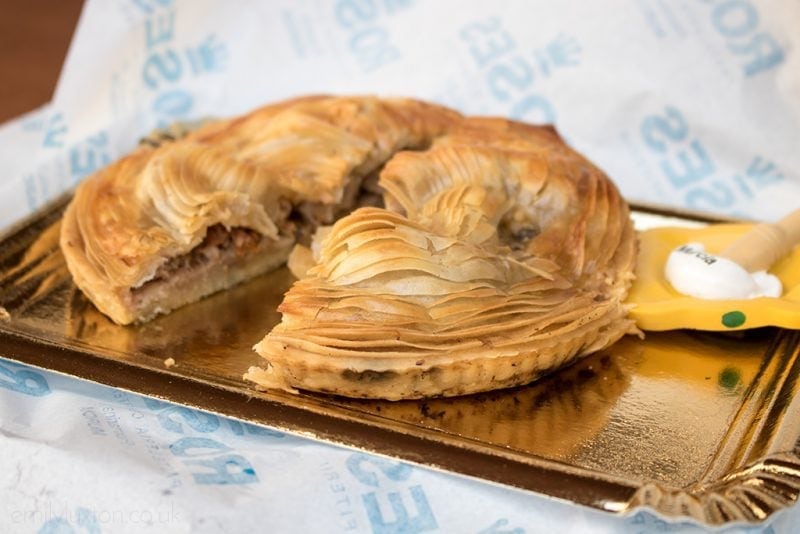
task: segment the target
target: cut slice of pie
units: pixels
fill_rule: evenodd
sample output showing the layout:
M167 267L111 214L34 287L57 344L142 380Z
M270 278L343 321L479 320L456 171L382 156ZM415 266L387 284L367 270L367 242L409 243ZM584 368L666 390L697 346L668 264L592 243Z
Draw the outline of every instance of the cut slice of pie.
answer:
M493 119L466 119L424 151L398 153L382 170L379 183L385 190L386 208L361 208L336 222L331 229L318 233L311 249L293 254L296 274L302 278L288 292L279 308L283 320L254 348L267 361L264 368L251 368L246 377L263 387L292 391L302 389L354 397L398 399L461 395L524 384L636 331L623 302L633 276L637 243L626 205L611 182L601 171L565 145L553 130Z

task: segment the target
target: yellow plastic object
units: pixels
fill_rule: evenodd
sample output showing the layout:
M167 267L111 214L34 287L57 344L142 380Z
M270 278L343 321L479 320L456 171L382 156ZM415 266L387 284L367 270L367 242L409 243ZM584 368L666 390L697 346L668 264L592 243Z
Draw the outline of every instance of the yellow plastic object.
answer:
M630 314L642 330L659 331L685 328L712 331L740 330L768 326L776 326L793 329L800 329L800 247L795 247L791 253L768 270L780 279L783 285L783 295L779 298L764 297L748 300L705 300L683 295L674 290L664 276L664 266L671 251L685 243L696 242L703 243L709 253L716 254L754 226L747 224L718 224L700 228L663 227L645 231L640 234L640 252L636 270L637 277L626 301L634 306Z

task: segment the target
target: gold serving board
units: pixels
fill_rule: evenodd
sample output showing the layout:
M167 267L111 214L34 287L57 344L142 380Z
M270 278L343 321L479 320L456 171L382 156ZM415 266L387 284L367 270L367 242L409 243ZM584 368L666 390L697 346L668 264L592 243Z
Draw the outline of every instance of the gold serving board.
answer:
M757 522L796 502L800 488L800 332L772 329L723 334L682 331L651 333L644 339L628 337L607 349L526 387L458 398L395 402L351 400L321 395L255 391L241 376L250 366L262 363L251 348L280 319L276 308L293 279L284 268L140 326L120 327L97 311L73 285L58 247L60 215L69 197L64 197L0 237L0 356L107 385L311 437L531 491L620 515L644 505L666 516L688 517L710 526L736 521ZM636 216L665 221L663 212L640 206ZM674 220L686 220L686 215L665 213Z

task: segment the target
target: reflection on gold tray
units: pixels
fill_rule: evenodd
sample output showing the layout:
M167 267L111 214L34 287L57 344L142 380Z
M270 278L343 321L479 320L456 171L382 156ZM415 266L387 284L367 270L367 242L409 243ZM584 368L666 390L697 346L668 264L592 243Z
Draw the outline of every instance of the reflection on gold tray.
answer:
M117 327L96 310L72 284L57 245L58 227L64 198L10 232L0 243L0 356L205 410L548 495L614 513L625 513L644 505L668 516L687 516L712 526L734 521L759 521L796 501L800 488L800 360L800 332L766 329L724 335L698 332L651 332L646 339L629 338L529 386L460 398L396 402L353 400L317 395L256 392L240 378L260 358L249 348L280 319L275 308L293 279L285 268L140 326ZM167 358L175 359L175 366L164 366Z

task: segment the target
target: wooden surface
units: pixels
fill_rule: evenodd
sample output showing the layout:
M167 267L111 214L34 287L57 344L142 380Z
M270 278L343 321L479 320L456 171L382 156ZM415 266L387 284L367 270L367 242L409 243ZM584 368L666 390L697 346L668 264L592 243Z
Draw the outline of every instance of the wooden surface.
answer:
M0 82L0 123L47 103L52 97L84 0L0 0Z

